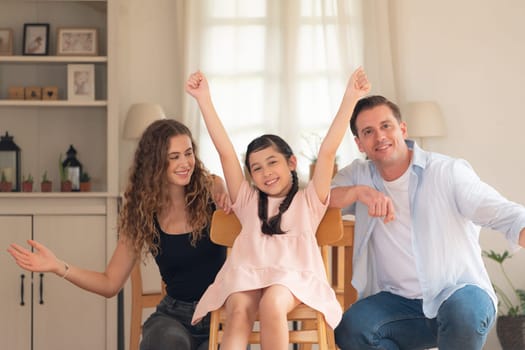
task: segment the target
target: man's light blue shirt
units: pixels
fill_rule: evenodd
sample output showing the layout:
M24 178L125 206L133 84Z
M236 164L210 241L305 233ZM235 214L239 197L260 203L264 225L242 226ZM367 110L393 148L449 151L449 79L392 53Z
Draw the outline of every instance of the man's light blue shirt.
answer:
M423 311L428 318L436 317L440 305L453 293L466 285L475 285L486 291L493 300L495 309L497 309L497 299L482 259L479 241L480 226L502 232L510 242L517 245L520 232L525 226L525 207L504 198L492 187L481 181L469 164L464 160L424 151L411 140L406 140L408 147L414 151L410 170L409 191L410 211L413 234L412 246L423 297ZM376 218L368 216L368 208L359 201L341 210L344 214L355 214L355 229L352 284L358 290L359 299L379 292L373 255L369 242L376 223L384 218ZM332 187L366 185L386 194L382 178L372 161L357 159L348 166L339 171L332 183Z

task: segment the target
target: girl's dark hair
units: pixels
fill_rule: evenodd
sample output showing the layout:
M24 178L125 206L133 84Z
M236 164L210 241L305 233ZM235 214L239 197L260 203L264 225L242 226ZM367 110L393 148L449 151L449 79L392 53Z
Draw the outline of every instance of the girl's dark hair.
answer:
M356 120L361 112L367 110L371 109L377 106L384 105L388 107L392 111L393 115L399 123L403 120L402 119L399 107L396 104L384 97L379 95L372 96L366 97L358 101L353 111L350 121L350 128L354 136L359 137L358 132L356 125Z
M292 187L284 199L279 206L278 214L268 219L268 198L267 194L259 190L258 209L258 216L262 222L261 229L264 234L272 235L275 234L282 234L286 233L280 228L282 215L289 207L294 197L298 190L298 180L297 171L291 171L292 179ZM251 170L249 162L249 158L252 153L258 151L271 147L272 147L284 156L287 162L293 154L291 147L279 136L270 134L265 134L255 139L248 145L245 160L245 165L251 175Z
M124 195L124 204L119 216L118 231L129 239L137 256L150 252L155 256L159 251L159 233L156 228L154 222L155 215L170 204L170 199L167 189L167 178L166 174L169 162L168 155L171 137L185 135L190 138L195 158L194 170L189 184L184 187L185 208L179 208L186 211L189 225L194 229L191 233L191 241L193 245L201 238L203 231L211 221L212 209L209 204L212 199L211 190L213 179L197 155L197 148L190 131L184 124L172 119L161 119L152 123L143 133L136 150L133 163L130 170L129 180Z

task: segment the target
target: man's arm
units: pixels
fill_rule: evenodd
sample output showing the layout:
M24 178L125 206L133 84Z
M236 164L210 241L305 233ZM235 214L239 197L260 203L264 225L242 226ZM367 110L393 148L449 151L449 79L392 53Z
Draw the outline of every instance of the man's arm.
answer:
M519 241L519 245L525 248L525 228L523 228L520 232Z
M330 196L330 200L329 207L343 208L359 201L366 205L368 208L368 214L373 217L384 217L384 222L387 223L395 219L394 207L391 199L381 192L374 189L368 186L363 186L358 185L354 186L344 186L332 188Z

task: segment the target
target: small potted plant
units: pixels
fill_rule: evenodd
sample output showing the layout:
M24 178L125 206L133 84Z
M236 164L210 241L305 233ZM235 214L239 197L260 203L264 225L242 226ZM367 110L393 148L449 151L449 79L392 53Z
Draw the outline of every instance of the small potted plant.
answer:
M45 171L42 176L41 185L40 183L41 188L41 192L51 192L52 190L52 181L49 180L47 173L47 171Z
M499 311L496 323L496 330L498 338L503 350L525 349L525 332L522 331L525 329L525 290L516 288L510 279L504 268L503 263L506 259L510 259L512 257L507 250L502 255L491 250L491 252L483 251L484 256L498 263L503 276L514 294L512 300L498 285L492 284L499 299Z
M0 177L0 192L11 192L12 190L12 183L11 181L7 181L6 175L5 175L4 171L2 171Z
M323 140L319 134L315 133L308 134L302 135L304 142L307 146L307 152L302 152L300 153L310 161L309 170L309 177L311 180L316 164L319 150ZM334 163L333 172L332 176L335 176L338 170L337 157Z
M32 175L30 173L27 176L23 176L22 185L22 192L32 192L33 190L33 184L34 180Z
M80 191L83 192L90 192L91 190L91 181L90 175L86 172L85 171L81 173L80 178L80 185L79 183Z
M63 165L62 158L62 154L60 154L58 163L59 169L60 179L61 183L60 188L61 192L71 192L72 190L72 183L69 179L65 168Z

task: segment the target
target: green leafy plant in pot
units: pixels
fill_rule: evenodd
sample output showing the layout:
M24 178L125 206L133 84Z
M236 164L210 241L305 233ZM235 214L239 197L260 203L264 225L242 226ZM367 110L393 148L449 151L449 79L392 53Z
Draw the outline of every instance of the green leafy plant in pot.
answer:
M499 311L496 326L497 335L503 350L510 350L525 349L525 290L516 288L509 277L503 265L504 261L513 257L507 250L500 254L490 250L491 252L483 251L484 256L498 263L503 276L515 295L511 299L498 285L492 284L499 299ZM517 299L517 303L512 301Z
M23 176L22 185L22 192L32 192L33 190L33 185L34 179L30 172L27 176Z
M51 192L52 190L52 181L48 178L47 171L44 171L41 182L41 192Z
M5 174L3 170L0 175L0 192L11 192L12 188L12 182L7 180L7 179Z
M80 176L80 191L83 192L90 192L91 190L91 178L89 174L87 172L83 171Z

